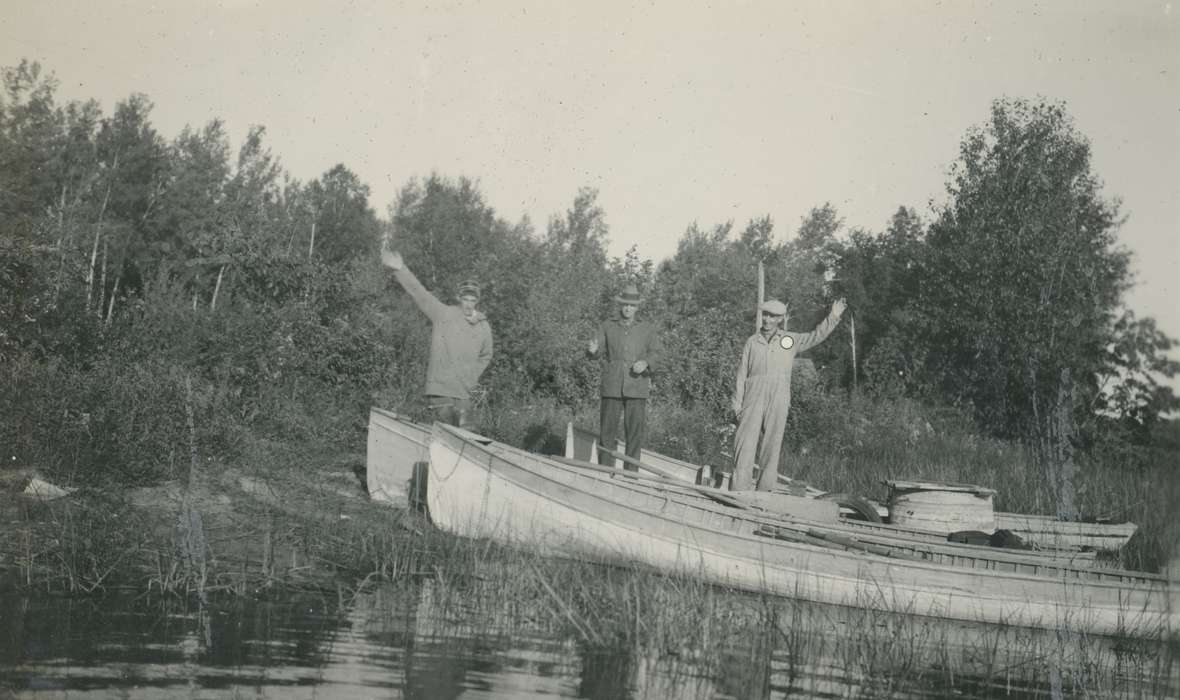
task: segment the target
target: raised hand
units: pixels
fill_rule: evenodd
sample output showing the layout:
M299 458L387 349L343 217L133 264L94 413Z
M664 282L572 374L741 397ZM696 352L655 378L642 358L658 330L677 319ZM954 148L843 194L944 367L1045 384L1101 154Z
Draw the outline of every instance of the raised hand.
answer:
M843 314L847 307L846 299L840 298L835 301L832 306L832 312L839 316Z
M381 256L382 264L387 267L395 271L403 269L404 265L403 259L400 253L395 251L391 251L387 249L382 249Z

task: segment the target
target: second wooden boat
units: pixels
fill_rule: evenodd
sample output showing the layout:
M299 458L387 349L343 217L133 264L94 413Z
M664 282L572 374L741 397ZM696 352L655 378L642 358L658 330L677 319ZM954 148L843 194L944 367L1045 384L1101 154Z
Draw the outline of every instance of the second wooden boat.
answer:
M1134 523L1079 522L1062 521L1050 516L995 512L995 529L1009 530L1022 538L1026 543L1046 549L1075 550L1083 548L1098 551L1118 552L1138 529ZM642 461L663 473L668 473L688 482L698 483L712 473L711 468L694 466L689 463L649 450L643 450ZM567 424L565 456L587 459L598 454L597 434L576 427L571 424ZM807 485L804 492L810 497L823 497L826 492ZM889 510L881 505L878 513L883 517L888 517ZM946 534L929 531L933 534Z

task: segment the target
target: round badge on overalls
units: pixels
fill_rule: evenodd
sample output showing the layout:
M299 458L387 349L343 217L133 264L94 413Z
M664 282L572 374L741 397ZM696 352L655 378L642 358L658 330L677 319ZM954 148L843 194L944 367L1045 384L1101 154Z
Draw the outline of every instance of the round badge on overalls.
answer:
M783 349L792 349L794 342L792 336L783 336L780 341L780 344Z

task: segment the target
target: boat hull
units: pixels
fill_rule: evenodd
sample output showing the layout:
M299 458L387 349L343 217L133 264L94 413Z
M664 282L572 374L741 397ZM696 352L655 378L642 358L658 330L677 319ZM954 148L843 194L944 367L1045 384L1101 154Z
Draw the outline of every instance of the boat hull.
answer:
M366 467L366 484L371 500L401 507L410 506L411 488L415 481L415 472L422 473L429 458L428 449L430 431L401 417L396 413L371 407L368 428Z
M780 511L741 511L712 502L702 489L691 485L638 480L618 481L619 486L655 494L663 501L691 504L696 508L710 508L725 515L712 523L714 527L784 539L805 535L804 539L812 538L817 527L823 530L822 537L834 532L839 537L851 537L871 548L885 546L895 555L966 568L1016 571L1046 575L1114 577L1121 581L1120 572L1103 570L1095 575L1087 571L1094 562L1094 553L1071 550L1029 551L950 543L944 535L883 524L841 519L833 523L826 517L822 523L814 519L814 512L792 512L789 516ZM370 422L370 456L366 475L375 501L397 504L405 503L405 492L416 467L422 472L429 457L426 447L430 439L430 429L387 411L373 409ZM507 451L510 460L525 453L506 445L488 442L487 449ZM560 470L568 467L550 458L545 461L547 467ZM602 478L623 474L607 470L596 475ZM745 494L718 492L742 501ZM803 499L792 499L792 503L813 503Z
M426 494L431 518L440 529L462 536L487 539L548 554L632 563L739 589L829 603L970 621L1154 637L1176 622L1166 608L1167 591L1164 582L1130 586L1009 573L975 571L918 562L905 562L727 532L715 526L720 514L669 500L667 513L651 509L652 499L615 487L612 480L555 469L538 459L521 454L507 460L448 426L435 425L430 445L430 485Z

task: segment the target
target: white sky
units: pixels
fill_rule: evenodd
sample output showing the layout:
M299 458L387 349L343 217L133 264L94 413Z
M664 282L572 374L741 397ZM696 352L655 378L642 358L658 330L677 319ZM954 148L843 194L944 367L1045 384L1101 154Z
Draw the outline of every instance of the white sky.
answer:
M780 237L790 236L808 209L831 200L849 225L881 230L902 203L930 218L930 201L941 201L946 174L966 130L987 120L991 100L1004 95L1065 100L1079 130L1092 140L1093 168L1129 215L1120 238L1134 253L1140 285L1128 297L1137 314L1154 316L1171 336L1180 338L1180 245L1180 28L1172 2L814 2L353 2L74 2L5 0L0 22L0 66L14 66L23 56L40 62L60 79L59 99L97 98L108 115L118 100L140 91L154 101L153 123L170 140L184 127L222 117L237 147L251 124L267 126L267 142L293 176L306 181L343 162L372 187L372 206L383 214L407 179L431 173L476 178L489 204L511 222L527 214L538 229L571 204L579 186L596 187L609 220L614 255L636 243L643 257L668 258L689 222L707 225L771 214Z

